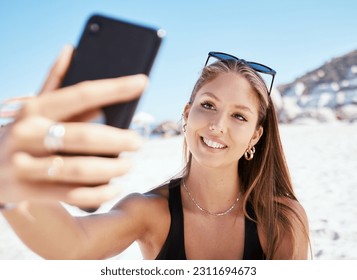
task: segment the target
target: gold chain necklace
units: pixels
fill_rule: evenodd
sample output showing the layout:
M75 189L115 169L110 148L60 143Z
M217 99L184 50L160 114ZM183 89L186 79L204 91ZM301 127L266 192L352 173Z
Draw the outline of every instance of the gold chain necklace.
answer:
M235 201L232 206L225 211L216 213L211 212L207 210L200 206L196 200L194 198L187 187L183 178L182 180L183 186L185 190L189 196L191 200L198 209L203 212L210 215L215 216L221 216L226 215L234 209L238 202L240 198L239 194L237 198Z

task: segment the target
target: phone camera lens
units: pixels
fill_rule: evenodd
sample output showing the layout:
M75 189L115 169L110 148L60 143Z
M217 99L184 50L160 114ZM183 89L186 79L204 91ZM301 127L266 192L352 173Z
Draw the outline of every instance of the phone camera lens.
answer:
M99 31L100 29L100 27L98 23L93 23L91 24L90 24L89 28L91 32L95 33Z

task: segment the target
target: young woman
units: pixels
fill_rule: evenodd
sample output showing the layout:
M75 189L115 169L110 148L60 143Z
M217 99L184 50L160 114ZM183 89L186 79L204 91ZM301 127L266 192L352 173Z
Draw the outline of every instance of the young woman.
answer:
M34 202L23 202L3 213L21 239L35 252L45 258L56 259L104 259L118 254L137 240L144 259L306 259L308 255L308 226L306 214L294 195L280 140L277 121L270 95L272 83L269 90L258 72L274 76L275 71L261 64L248 62L223 53L210 53L208 57L217 59L214 63L206 65L192 92L190 99L183 112L183 126L187 164L182 173L170 182L144 194L133 193L120 201L107 213L74 218L58 203L38 201ZM58 158L51 181L71 183L84 180L85 172L78 172L80 179L72 177L70 168L76 168L70 157ZM59 150L65 150L70 144L70 124L62 122L61 126L67 126L63 145Z

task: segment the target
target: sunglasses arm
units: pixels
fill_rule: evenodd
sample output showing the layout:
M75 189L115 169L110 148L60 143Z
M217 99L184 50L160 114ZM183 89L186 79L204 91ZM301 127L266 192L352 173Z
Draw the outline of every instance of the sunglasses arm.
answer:
M275 75L272 75L272 80L269 92L269 95L271 95L272 88L274 81Z

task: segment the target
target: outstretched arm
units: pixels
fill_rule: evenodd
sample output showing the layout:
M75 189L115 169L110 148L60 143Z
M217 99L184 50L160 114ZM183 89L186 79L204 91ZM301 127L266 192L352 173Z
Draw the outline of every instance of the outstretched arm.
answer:
M146 86L147 76L139 75L85 82L65 88L57 89L68 66L71 49L67 49L53 67L40 95L27 100L13 122L2 129L0 135L0 205L16 205L1 211L20 238L34 251L45 258L71 259L76 258L104 258L123 250L135 240L142 227L140 218L135 218L139 223L132 222L132 218L136 215L136 211L128 211L125 203L117 210L105 215L96 215L79 218L72 217L57 201L62 201L81 207L95 207L117 195L119 190L107 185L110 179L126 173L130 167L130 163L124 158L106 158L89 155L102 154L114 155L124 151L134 151L140 146L141 138L130 130L122 130L100 124L77 122L103 106L133 99L139 96ZM54 150L49 148L45 140L53 124L58 124L65 133L61 133L61 144ZM78 156L78 154L88 154L88 156ZM118 240L117 246L114 240Z
M47 201L38 203L24 202L20 203L15 209L8 210L3 213L17 234L28 247L39 255L47 259L103 259L111 257L120 253L128 247L136 240L140 240L144 235L147 230L147 219L144 214L148 212L145 196L138 194L131 194L119 202L110 212L103 214L96 214L83 217L73 217L63 208L61 204Z

